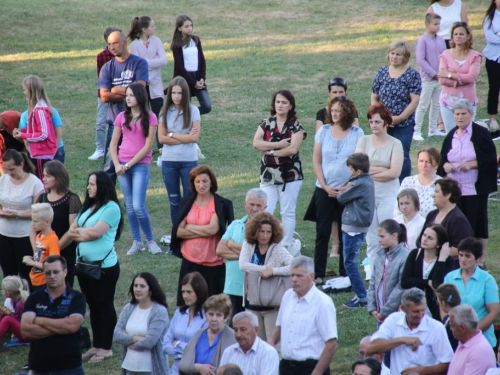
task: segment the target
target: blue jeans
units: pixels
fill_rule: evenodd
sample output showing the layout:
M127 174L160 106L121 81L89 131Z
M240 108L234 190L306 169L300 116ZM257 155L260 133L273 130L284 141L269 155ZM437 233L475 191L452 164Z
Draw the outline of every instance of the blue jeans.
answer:
M59 147L55 155L53 160L57 160L64 164L65 160L65 153L64 146L60 147Z
M109 104L102 102L101 98L98 97L98 104L96 114L96 131L95 138L96 150L100 150L104 151L105 147L107 122L106 119L108 111Z
M393 128L389 127L388 130L388 134L392 136L401 141L404 153L404 160L401 174L400 175L399 180L401 183L403 179L411 175L411 165L410 152L414 128L413 126L407 126L403 127L397 127Z
M147 241L154 240L150 218L145 205L146 194L149 182L150 175L149 164L134 164L125 174L117 176L124 196L127 214L133 240L137 241L141 241L141 235L140 228L143 231Z
M30 370L29 374L32 375L85 375L84 371L82 366L79 366L79 367L71 369L47 371L42 371Z
M171 220L172 224L176 222L180 200L182 199L180 187L180 182L182 185L183 195L187 195L190 191L189 173L194 167L198 166L198 161L177 161L179 162L171 161L162 161L162 174L164 182L169 198Z
M344 262L344 266L351 283L352 287L356 295L361 301L365 302L367 298L367 292L363 281L360 275L358 267L358 261L360 250L360 246L365 239L366 233L360 233L352 236L342 230L342 233Z

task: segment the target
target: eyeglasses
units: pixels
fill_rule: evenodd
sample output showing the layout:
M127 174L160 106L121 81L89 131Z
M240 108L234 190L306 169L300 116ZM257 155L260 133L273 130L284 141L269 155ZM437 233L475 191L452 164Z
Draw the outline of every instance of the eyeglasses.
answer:
M50 276L51 274L55 275L59 275L58 274L64 271L62 270L53 270L51 271L45 271L42 273L46 276Z
M329 82L330 85L339 86L347 86L347 84L346 82L343 78L337 77L330 79Z

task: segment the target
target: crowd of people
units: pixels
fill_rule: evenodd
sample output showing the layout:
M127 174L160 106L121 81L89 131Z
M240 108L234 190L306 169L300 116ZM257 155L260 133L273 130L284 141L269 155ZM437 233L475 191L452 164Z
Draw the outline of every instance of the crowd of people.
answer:
M26 77L22 84L29 108L23 114L11 110L1 114L0 263L3 272L2 293L6 300L0 311L0 336L11 333L10 347L30 343L28 366L31 374L83 375L82 360L97 364L113 356L112 343L123 345L122 375L330 374L330 364L338 348L337 313L331 298L317 287L326 283L328 255L339 258L339 277L348 278L354 296L343 304L347 308L365 308L374 319L371 335L360 339L360 359L352 365L352 374L484 374L496 366L497 344L493 325L500 312L498 283L486 270L484 254L488 241L488 195L497 190L498 159L493 139L496 135L500 73L500 1L492 0L483 22L487 45L482 54L473 50L473 38L461 0L432 1L425 18L426 31L415 45L419 72L408 65L412 49L403 39L390 43L387 54L389 65L378 70L372 83L371 104L367 114L370 135L359 128L359 114L354 101L347 97L348 83L339 76L328 81L328 102L317 113L312 161L317 183L304 219L316 222L316 239L313 259L299 254L300 243L294 238L297 203L304 177L299 151L307 133L297 117L295 96L288 89L274 92L269 117L258 125L252 145L261 154L260 185L247 192L244 205L246 216L235 219L232 201L218 194L217 176L209 166L197 164L204 158L198 145L201 133L201 115L211 112L212 105L206 83L206 63L199 36L194 35L192 18L178 15L170 47L174 57L174 77L164 91L160 69L168 63L162 40L154 36L156 26L151 16L134 16L127 35L117 27L108 27L103 34L107 47L97 56L98 90L96 149L90 160L103 159L103 169L89 174L83 203L72 190L66 166L61 117L50 101L39 76ZM124 219L115 184L121 188L132 239L129 256L148 250L152 255L163 252L155 241L146 199L155 146L169 200L172 228L169 252L182 259L179 272L175 314L170 318L166 296L154 274L142 271L133 277L129 289L130 301L117 317L114 294L120 278L120 261L114 244L122 234ZM474 122L478 103L475 85L484 56L489 80L488 109L490 126ZM444 136L441 150L424 146L417 153L417 174L411 176L410 147L423 140L422 123L429 108L428 136ZM367 287L359 271L359 252L366 239L370 279ZM88 350L81 354L84 318L88 305L92 340ZM273 214L279 204L281 222ZM200 107L190 104L195 95ZM73 289L75 275L80 289Z

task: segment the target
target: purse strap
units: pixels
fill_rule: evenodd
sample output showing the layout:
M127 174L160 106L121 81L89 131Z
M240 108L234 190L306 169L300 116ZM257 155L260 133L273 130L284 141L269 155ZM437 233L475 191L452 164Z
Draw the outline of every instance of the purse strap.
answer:
M101 263L110 255L113 250L114 246L113 245L111 249L104 258L100 261ZM80 253L79 248L80 243L78 243L76 251L76 254L78 258L80 257ZM89 215L84 221L80 227L83 227L86 222L90 217L91 216L89 213Z

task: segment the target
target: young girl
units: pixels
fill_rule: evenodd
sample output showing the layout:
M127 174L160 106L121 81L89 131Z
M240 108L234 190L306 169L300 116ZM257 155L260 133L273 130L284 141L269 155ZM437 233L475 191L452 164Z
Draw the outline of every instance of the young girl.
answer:
M49 160L55 159L64 163L64 152L62 138L62 122L59 114L56 109L51 106L50 101L44 89L43 81L38 77L34 76L29 76L24 79L22 84L24 93L28 102L28 110L23 113L20 119L19 128L13 130L13 136L20 141L26 141L32 161L36 168L36 174L42 181L43 175L43 165Z
M200 130L200 113L197 107L189 103L189 87L185 79L181 77L175 77L170 83L167 92L165 105L161 112L158 139L163 144L162 159L162 174L169 197L171 222L175 224L181 198L190 192L189 172L198 165L198 158L196 144L199 140ZM182 183L182 195L180 187Z
M422 230L425 220L419 213L420 205L418 194L414 189L409 188L401 190L397 197L398 207L402 214L394 218L399 223L405 225L407 233L407 249L411 250L416 248L416 241Z
M401 298L403 291L401 284L402 273L408 253L404 245L406 241L406 229L404 225L398 223L392 219L387 219L380 223L377 231L381 248L373 258L372 273L367 294L368 302L367 308L369 312L376 320L380 325L388 315L397 311L401 303Z
M117 116L110 146L110 151L123 194L132 235L133 243L127 254L132 255L145 250L141 237L141 227L146 239L149 252L154 254L162 252L154 240L150 218L145 206L145 201L150 175L149 167L152 156L152 147L156 132L157 118L155 114L149 110L146 89L139 83L132 83L126 90L126 110ZM118 150L118 143L123 134L122 142Z
M442 321L447 331L448 338L453 349L455 351L458 345L458 342L453 335L451 330L450 323L449 312L452 308L461 304L461 298L459 292L457 288L454 284L448 283L444 283L437 288L435 292L438 302L441 311Z
M416 248L409 253L403 272L403 276L401 284L404 289L408 289L415 287L422 289L426 294L427 306L428 310L434 319L441 321L438 304L434 297L434 290L442 284L447 273L451 272L454 268L454 260L449 255L448 235L446 229L442 226L438 224L432 224L425 228L421 236L420 241L419 248Z
M27 281L17 276L6 276L2 282L2 294L4 298L8 299L12 308L7 307L5 306L0 309L0 339L9 331L13 333L17 339L11 340L14 342L18 341L23 342L20 325L21 317L24 311L24 304L29 294L29 286Z
M187 82L189 86L191 96L196 96L200 105L199 110L201 115L211 112L211 103L205 82L206 78L206 63L201 43L199 37L193 34L193 23L190 17L186 15L179 15L176 20L175 28L170 48L171 48L174 58L174 77L179 76L183 77Z

